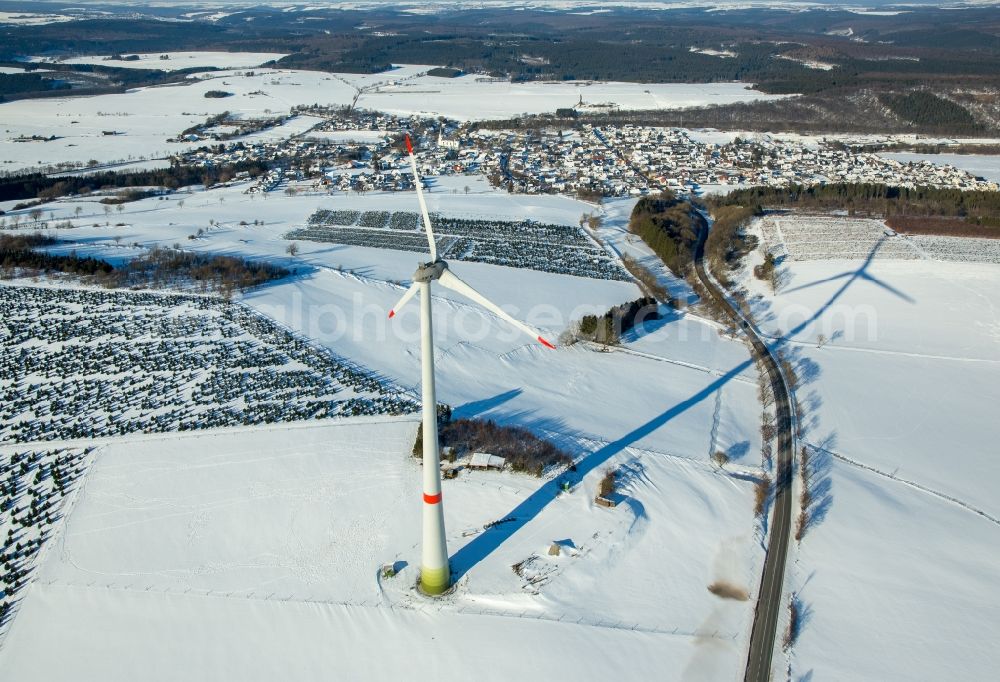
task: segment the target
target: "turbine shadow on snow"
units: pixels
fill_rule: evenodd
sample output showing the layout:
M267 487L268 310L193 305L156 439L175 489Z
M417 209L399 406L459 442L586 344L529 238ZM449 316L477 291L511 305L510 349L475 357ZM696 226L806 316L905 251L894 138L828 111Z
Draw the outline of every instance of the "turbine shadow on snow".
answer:
M506 515L514 520L493 527L475 537L450 557L453 581L458 581L542 512L549 503L558 496L563 477L556 477L547 481ZM580 480L629 446L648 436L675 418L711 396L754 364L752 359L746 359L688 398L674 405L656 417L633 429L618 439L584 456L575 463L575 477ZM847 290L857 279L865 279L885 288L910 303L915 302L913 298L865 273L885 238L876 243L858 270L831 279L847 277L847 281L822 305L806 319L782 337L772 340L771 347L776 350L787 344L787 340L805 329L824 314ZM827 473L829 465L828 460L820 463L821 477L814 512L813 524L821 523L828 513L833 501ZM820 367L816 363L808 368L813 380L820 375ZM801 289L821 283L815 282L797 288ZM765 509L764 522L766 527L768 511ZM773 500L772 495L767 503L769 507Z
M451 557L452 578L457 581L498 548L518 531L540 514L551 501L557 497L560 491L560 476L547 481L505 516L513 517L513 521L497 526L475 537ZM712 396L722 387L752 365L752 361L748 359L715 380L689 398L674 405L656 417L637 427L620 438L601 447L576 461L575 477L581 479L601 466L618 453L659 429L677 416Z
M477 401L473 401L459 406L454 409L453 414L455 417L466 418L472 418L498 407L519 396L523 393L523 389L519 388L515 388L492 397Z
M817 311L820 314L836 300L856 279L862 279L878 286L893 294L897 297L911 304L916 303L913 298L884 281L866 272L887 237L882 237L873 247L861 266L855 271L845 272L837 275L794 287L783 292L784 294L788 294L848 277L847 282L835 293L831 300Z

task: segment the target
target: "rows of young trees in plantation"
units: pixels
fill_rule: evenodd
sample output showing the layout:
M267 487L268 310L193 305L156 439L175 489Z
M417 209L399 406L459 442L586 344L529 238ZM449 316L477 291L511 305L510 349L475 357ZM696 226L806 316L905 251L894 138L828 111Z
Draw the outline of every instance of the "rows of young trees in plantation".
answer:
M139 187L165 187L171 189L197 184L210 185L231 180L240 172L248 172L251 177L256 177L267 171L266 165L256 160L210 167L177 166L168 168L136 171L125 173L110 171L75 176L53 177L40 173L0 176L0 201L31 199L37 198L47 200L73 194L84 194L103 189Z
M824 185L807 186L795 185L783 188L769 187L756 187L737 190L711 200L714 206L735 206L756 207L795 208L817 210L845 210L854 215L889 217L923 218L927 217L956 219L956 226L963 224L1000 228L1000 193L987 191L964 191L956 189L923 187L909 188L877 184L832 183Z

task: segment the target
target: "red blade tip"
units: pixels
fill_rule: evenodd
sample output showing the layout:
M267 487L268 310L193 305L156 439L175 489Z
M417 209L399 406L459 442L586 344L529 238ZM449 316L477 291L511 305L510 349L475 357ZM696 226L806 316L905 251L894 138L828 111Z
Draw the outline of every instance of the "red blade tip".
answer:
M395 311L391 309L388 316L390 319L394 317L395 313Z
M410 137L407 133L405 136L405 141L408 152L412 155L413 153L413 149Z
M540 343L548 348L553 349L557 348L551 343L542 337L540 336L536 338Z

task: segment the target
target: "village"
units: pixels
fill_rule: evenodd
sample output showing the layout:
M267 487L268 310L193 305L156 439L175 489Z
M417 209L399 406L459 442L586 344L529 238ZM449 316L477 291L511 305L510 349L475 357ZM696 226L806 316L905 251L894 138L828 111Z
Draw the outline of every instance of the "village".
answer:
M270 169L246 192L288 191L357 193L412 190L413 180L401 143L402 132L409 131L417 140L419 170L428 178L456 175L485 175L493 186L523 194L563 194L587 198L639 196L666 190L699 195L748 186L814 185L837 182L886 184L904 187L922 186L991 191L998 190L998 184L952 166L921 162L902 162L870 153L853 151L838 140L782 137L771 135L724 136L680 129L617 125L511 130L485 129L475 123L397 116L375 112L312 107L299 109L297 115L315 117L318 122L305 132L285 138L244 139L197 149L174 159L175 163L198 166L213 166L251 161L265 162Z

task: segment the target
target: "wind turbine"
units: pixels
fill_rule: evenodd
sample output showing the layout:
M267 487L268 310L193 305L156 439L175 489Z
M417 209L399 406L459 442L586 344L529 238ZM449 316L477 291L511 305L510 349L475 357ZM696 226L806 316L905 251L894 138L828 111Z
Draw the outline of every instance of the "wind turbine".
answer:
M389 318L394 317L419 290L420 296L420 312L422 379L423 500L423 533L420 587L426 594L437 595L447 590L451 583L443 515L434 368L431 298L431 283L435 281L480 305L549 348L556 348L535 330L508 314L454 274L444 260L438 257L432 228L424 197L411 141L407 134L406 143L430 253L430 261L419 264L411 285L389 313Z

